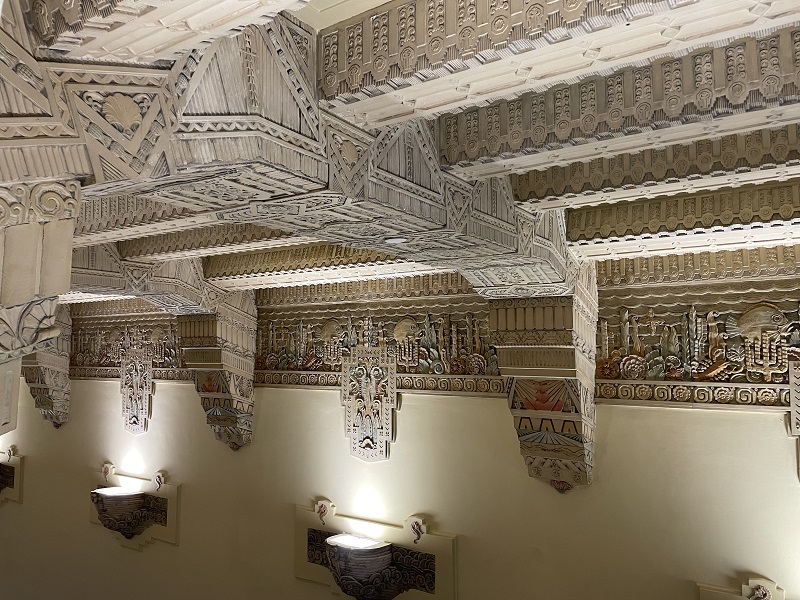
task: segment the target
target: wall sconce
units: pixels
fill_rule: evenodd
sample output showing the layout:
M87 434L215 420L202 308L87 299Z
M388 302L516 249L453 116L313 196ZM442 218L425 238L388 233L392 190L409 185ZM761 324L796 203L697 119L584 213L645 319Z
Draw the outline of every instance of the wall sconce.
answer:
M751 578L747 584L742 584L741 589L732 589L704 584L698 583L698 587L700 600L731 600L735 599L750 600L785 600L785 590L778 586L775 582L761 578Z
M315 530L314 535L309 531L309 548L318 543L317 539L324 538L326 550L327 565L336 583L345 594L360 600L392 600L401 593L411 589L417 589L427 592L435 592L435 555L395 547L389 543L346 533L327 536L325 532ZM393 561L395 553L399 558L408 553L414 554L410 561Z
M121 535L120 543L124 546L140 550L155 539L177 544L177 535L178 485L166 482L166 472L159 471L150 479L127 475L119 474L112 463L106 462L96 473L99 485L90 494L93 510L92 521Z
M16 454L16 447L12 445L5 450L0 456L0 506L8 501L13 501L21 504L22 457Z
M312 509L298 506L296 512L295 574L298 578L338 587L346 595L359 600L392 600L407 590L418 590L437 599L455 600L455 566L454 555L455 537L444 534L430 534L422 517L415 515L407 519L403 525L390 525L337 514L335 505L327 500L320 500Z

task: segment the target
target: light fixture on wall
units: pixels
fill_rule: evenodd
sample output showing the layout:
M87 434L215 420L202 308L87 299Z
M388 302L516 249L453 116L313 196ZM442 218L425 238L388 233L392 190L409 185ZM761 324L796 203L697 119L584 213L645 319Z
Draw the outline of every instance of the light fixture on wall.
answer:
M99 521L105 528L118 532L128 540L142 533L153 524L166 524L167 500L142 492L115 486L97 489L91 492L91 499L97 511Z
M158 471L151 479L119 474L112 463L106 461L98 473L102 479L90 494L91 501L96 513L96 521L107 529L119 533L126 542L142 534L152 526L159 531L150 533L132 544L122 544L137 548L142 547L154 537L175 543L175 524L177 508L177 486L166 483L166 475L164 471Z
M0 455L0 495L5 489L14 490L17 479L17 465L19 461L14 461L15 455L15 446L10 446L5 452Z
M742 584L740 589L730 589L730 588L698 583L699 595L700 600L728 600L734 598L740 598L743 600L785 600L785 590L780 587L774 582L764 578L751 578L746 584Z
M333 535L320 532L319 538L325 537L325 554L328 567L336 583L345 594L359 600L391 600L407 590L414 589L429 590L418 585L420 580L428 580L427 588L432 588L435 577L435 556L403 548L397 548L390 543L347 533ZM410 561L404 560L408 552L416 556Z
M441 532L431 532L424 516L411 514L402 525L367 520L354 516L339 513L335 504L325 498L319 498L310 506L296 506L295 553L295 576L301 579L339 588L346 595L359 600L391 600L408 590L416 590L429 595L432 600L456 600L455 537Z

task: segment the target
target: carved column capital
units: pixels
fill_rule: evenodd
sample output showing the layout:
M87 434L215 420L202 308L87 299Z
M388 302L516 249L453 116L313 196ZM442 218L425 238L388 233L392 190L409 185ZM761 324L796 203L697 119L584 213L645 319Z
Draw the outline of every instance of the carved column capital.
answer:
M0 227L7 227L27 223L41 223L63 219L70 219L76 216L80 202L80 187L77 181L58 182L54 181L39 183L15 183L9 186L0 186Z

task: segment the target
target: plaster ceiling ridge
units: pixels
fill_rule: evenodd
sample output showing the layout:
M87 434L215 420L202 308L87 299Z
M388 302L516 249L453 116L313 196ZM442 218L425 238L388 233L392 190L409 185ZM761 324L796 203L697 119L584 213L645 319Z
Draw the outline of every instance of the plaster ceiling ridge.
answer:
M245 25L267 23L282 10L299 7L305 0L255 0L245 5L235 0L174 0L134 6L140 3L117 0L108 0L100 7L92 0L64 3L53 0L42 0L39 12L31 17L32 29L41 44L62 55L83 60L91 58L122 63L137 63L175 60L183 53L199 47L206 47L218 38L234 35Z
M278 273L307 273L361 266L407 263L412 261L367 248L355 248L323 243L303 246L208 257L204 261L204 271L207 279L221 279L251 275Z
M346 282L310 284L260 290L256 291L256 302L258 306L285 305L321 304L332 302L353 302L353 298L358 298L358 302L389 301L396 299L402 301L424 298L465 297L479 297L468 280L457 272L451 271L425 275L406 275L394 278L370 279Z
M77 235L73 239L73 248L88 247L103 244L148 237L171 232L178 232L210 227L218 222L214 210L202 213L190 213L185 216L179 216L162 220L155 220L128 227L121 227L108 230L102 230L94 233Z
M247 223L223 223L211 224L201 229L161 234L133 240L123 240L119 242L120 255L124 258L151 258L162 260L177 258L202 256L208 254L235 253L261 249L251 247L252 244L265 243L285 245L292 245L305 242L306 238L262 225Z
M736 305L746 301L748 303L757 303L765 301L765 295L774 294L797 294L800 290L796 278L773 279L762 284L754 281L747 281L740 284L716 285L707 281L691 285L676 286L669 290L665 285L663 293L644 294L607 293L607 290L600 290L598 298L601 314L609 309L618 307L659 306L665 309L672 309L693 304L716 305L722 306L729 304ZM798 300L784 300L797 308Z
M77 303L70 306L70 312L73 319L115 316L146 315L155 315L169 317L173 317L168 313L164 312L142 298L138 297L123 300L117 299L111 299L107 301L96 301L85 303Z
M596 160L612 160L618 156L632 156L649 150L691 145L703 140L718 140L727 136L739 136L766 129L780 129L800 121L800 106L797 93L793 93L779 100L767 101L762 98L752 102L746 100L739 106L731 106L721 99L721 110L699 111L688 105L684 109L685 115L674 118L655 116L646 122L607 131L596 130L589 134L579 133L560 140L548 140L538 145L521 146L518 150L502 150L502 145L497 149L497 153L459 161L446 167L448 172L470 180L511 174L520 175L556 168L572 171ZM446 162L449 149L440 147L440 158ZM479 152L489 151L484 147Z
M594 78L610 76L628 69L650 66L662 60L672 60L708 49L721 48L733 43L770 36L784 30L789 30L800 25L800 18L755 31L749 30L676 48L671 47L635 58L604 63L600 61L592 68L578 69L573 73L539 77L529 76L525 83L515 86L504 86L504 90L481 97L467 95L464 100L453 100L450 104L429 109L419 100L445 93L451 87L443 82L437 89L436 80L448 77L473 75L477 81L460 81L459 87L468 90L480 82L479 69L461 65L451 68L423 69L415 73L416 84L426 84L424 91L415 89L415 82L408 83L403 79L396 79L389 83L369 87L368 91L341 95L341 104L334 100L322 100L321 104L333 113L371 128L397 125L411 118L421 117L427 120L436 120L447 115L456 115L475 108L487 107L502 101L512 101L536 94L541 94L560 86L577 84ZM362 122L358 116L368 114L370 110L378 111L384 105L378 101L383 95L399 94L398 98L402 97L401 104L409 104L414 110L374 121ZM480 70L498 70L497 61L479 62ZM535 52L534 48L525 52ZM352 114L347 109L355 110Z
M394 317L404 317L419 311L427 312L431 314L472 314L477 317L486 316L490 308L488 300L479 295L448 296L446 300L442 299L397 298L378 301L334 301L324 304L300 304L259 306L259 320L268 320L272 318L279 318L283 321L295 323L304 320L324 320L356 315L361 316L380 315L387 318Z

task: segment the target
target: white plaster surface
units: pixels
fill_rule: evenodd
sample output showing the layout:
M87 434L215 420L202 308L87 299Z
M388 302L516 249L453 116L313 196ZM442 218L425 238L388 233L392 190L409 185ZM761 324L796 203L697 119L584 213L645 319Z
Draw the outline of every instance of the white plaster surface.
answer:
M42 421L23 382L17 430L0 437L0 449L14 443L26 459L23 503L0 506L3 554L3 599L95 598L112 592L116 600L184 598L271 598L285 600L321 600L330 598L328 590L293 578L294 504L305 504L320 496L329 497L342 513L399 523L412 514L428 514L430 529L457 534L459 599L466 600L550 598L561 600L695 600L695 581L735 588L752 575L768 577L786 589L788 600L800 600L800 571L797 567L800 520L795 441L787 436L782 415L598 406L596 482L565 496L527 476L504 399L404 396L390 461L370 465L350 456L337 391L256 389L255 443L234 454L210 434L193 385L157 383L149 432L135 438L121 429L118 382L73 381L70 421L58 431ZM120 547L109 533L87 521L91 470L109 459L128 472L139 466L145 474L161 468L182 485L178 547L158 542L139 553ZM424 595L401 596L401 600L424 600Z

